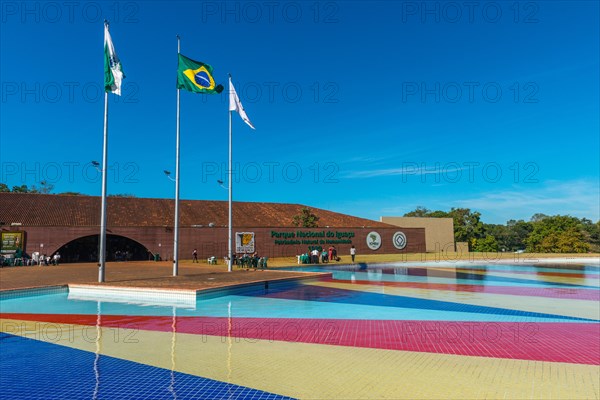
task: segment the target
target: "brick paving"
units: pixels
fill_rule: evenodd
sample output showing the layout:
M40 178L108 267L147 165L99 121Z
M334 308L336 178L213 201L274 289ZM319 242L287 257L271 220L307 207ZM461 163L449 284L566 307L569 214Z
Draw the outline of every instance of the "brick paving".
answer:
M210 265L202 264L180 263L178 277L172 277L172 262L153 262L110 262L106 264L105 283L98 283L98 266L94 263L87 263L65 264L57 266L0 267L0 291L25 288L32 288L72 284L96 284L110 286L145 288L200 290L257 282L312 276L318 276L322 274L315 273L269 270L248 271L236 268L231 272L227 272L227 265Z

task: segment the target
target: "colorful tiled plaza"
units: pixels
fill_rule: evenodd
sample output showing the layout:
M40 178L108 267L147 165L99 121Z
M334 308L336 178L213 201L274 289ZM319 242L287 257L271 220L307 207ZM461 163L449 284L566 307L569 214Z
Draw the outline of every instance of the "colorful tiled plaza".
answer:
M0 302L1 319L0 348L0 397L8 399L128 399L493 399L598 399L600 390L600 301L598 259L580 264L514 264L451 263L327 266L311 269L332 272L332 276L250 287L203 297L195 301L156 301L99 299L62 289L26 296L5 296Z

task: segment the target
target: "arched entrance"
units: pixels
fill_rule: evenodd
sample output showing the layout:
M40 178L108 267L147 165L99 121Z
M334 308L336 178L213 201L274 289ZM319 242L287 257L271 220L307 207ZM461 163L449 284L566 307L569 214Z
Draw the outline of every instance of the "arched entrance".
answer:
M148 260L150 253L144 246L137 242L124 236L107 234L106 242L107 257L107 261L135 261ZM76 262L98 262L99 239L99 235L92 235L79 238L67 243L58 249L61 256L60 261L65 263Z

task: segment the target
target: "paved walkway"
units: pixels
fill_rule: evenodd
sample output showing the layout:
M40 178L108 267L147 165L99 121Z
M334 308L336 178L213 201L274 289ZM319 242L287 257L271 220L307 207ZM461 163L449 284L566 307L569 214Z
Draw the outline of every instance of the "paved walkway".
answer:
M248 283L322 275L318 273L295 272L272 270L248 271L236 268L232 272L228 272L226 265L209 266L200 264L181 263L179 267L179 273L177 277L172 277L172 262L146 262L109 262L106 266L105 283L98 283L98 266L94 263L87 263L65 264L59 266L9 267L0 268L0 291L15 289L74 284L95 284L111 286L149 288L200 290Z

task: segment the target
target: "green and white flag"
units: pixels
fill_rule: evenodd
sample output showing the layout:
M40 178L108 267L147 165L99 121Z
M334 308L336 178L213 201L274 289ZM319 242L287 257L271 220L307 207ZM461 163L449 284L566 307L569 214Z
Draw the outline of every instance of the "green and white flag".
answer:
M104 47L104 51L105 55L104 60L104 79L105 91L113 93L120 96L121 94L122 81L125 77L122 68L121 63L116 53L108 28L108 24L105 24Z

